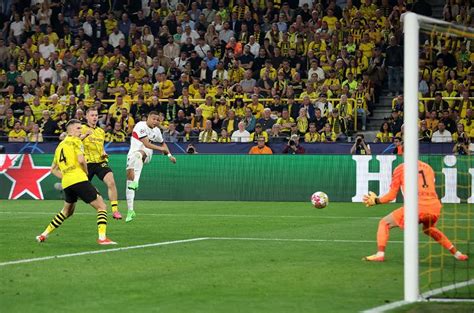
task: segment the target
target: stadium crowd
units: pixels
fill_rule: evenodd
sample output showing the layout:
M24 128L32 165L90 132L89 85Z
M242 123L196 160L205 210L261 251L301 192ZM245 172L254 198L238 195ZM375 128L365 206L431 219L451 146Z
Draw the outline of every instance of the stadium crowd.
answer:
M394 97L392 114L382 126L375 141L390 142L396 137L403 138L402 116L403 106L402 84L403 40L400 15L408 10L431 16L431 7L423 0L300 1L264 0L137 1L13 0L3 2L0 43L0 136L9 141L55 141L64 132L66 122L73 117L83 121L88 108L94 106L100 113L100 124L107 132L107 142L125 142L132 132L133 126L153 110L159 112L164 139L169 142L259 142L286 142L290 138L304 142L334 142L344 140L355 131L366 129L366 124L380 100L386 81L389 94ZM426 41L420 52L420 95L434 100L420 101L420 140L438 142L469 140L474 137L472 100L468 98L474 96L474 42L462 37L450 38L441 33L430 33L421 38ZM468 0L448 0L443 12L443 19L464 26L474 26L474 12ZM444 100L445 97L462 97L462 100Z

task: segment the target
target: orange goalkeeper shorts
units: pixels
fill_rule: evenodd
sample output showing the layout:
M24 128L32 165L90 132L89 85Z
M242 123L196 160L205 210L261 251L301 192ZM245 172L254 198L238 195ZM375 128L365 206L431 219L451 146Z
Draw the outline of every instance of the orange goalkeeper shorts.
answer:
M427 226L434 226L437 222L439 218L439 215L429 214L431 213L419 213L418 216L418 223ZM391 214L394 220L398 227L402 229L404 228L404 206L393 211Z

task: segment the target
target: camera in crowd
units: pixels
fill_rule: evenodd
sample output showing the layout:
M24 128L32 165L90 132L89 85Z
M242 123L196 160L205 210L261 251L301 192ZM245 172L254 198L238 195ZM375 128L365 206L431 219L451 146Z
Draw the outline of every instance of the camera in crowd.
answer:
M186 149L186 153L189 154L194 154L198 153L196 151L196 149L193 144L189 144Z
M360 134L356 136L356 143L357 145L361 145L362 144L364 140L364 136L361 134Z

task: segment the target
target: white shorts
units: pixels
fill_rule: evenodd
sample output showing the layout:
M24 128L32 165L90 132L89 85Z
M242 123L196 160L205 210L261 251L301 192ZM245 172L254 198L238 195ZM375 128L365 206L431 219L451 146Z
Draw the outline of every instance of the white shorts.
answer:
M146 157L144 161L144 164L150 163L151 159L152 159L153 151L152 149L144 148L143 150L139 150L145 152ZM135 151L129 151L128 155L127 156L127 164L126 169L130 169L134 168L130 165L130 155Z

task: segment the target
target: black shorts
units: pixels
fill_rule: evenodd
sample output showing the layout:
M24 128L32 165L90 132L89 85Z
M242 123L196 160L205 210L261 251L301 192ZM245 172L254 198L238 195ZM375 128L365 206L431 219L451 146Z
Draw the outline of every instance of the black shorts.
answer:
M109 167L107 162L102 162L100 163L87 163L88 171L88 177L89 181L91 181L95 175L101 180L103 181L104 177L110 172L113 170Z
M84 181L71 185L64 189L65 198L65 202L70 203L76 203L79 198L88 204L97 199L99 194L98 190L94 187L90 181Z

